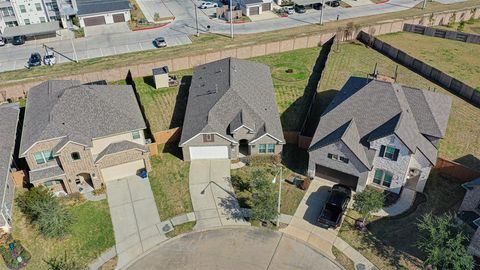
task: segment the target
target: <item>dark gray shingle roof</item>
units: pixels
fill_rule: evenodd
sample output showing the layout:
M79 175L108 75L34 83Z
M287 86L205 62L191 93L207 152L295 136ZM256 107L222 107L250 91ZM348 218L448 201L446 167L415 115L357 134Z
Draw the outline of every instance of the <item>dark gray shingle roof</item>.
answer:
M138 149L144 152L148 151L146 146L142 145L129 141L121 141L114 143L110 144L101 152L98 155L95 162L97 162L105 156L125 151L133 149Z
M103 137L139 129L145 129L146 125L137 102L135 95L131 86L125 85L82 85L77 81L48 81L32 88L29 92L20 148L21 157L35 142L56 138L62 138L68 136L68 140L61 140L65 143L70 140L90 146L93 138Z
M227 58L221 60L202 65L195 68L190 88L180 145L200 133L216 132L228 138L233 140L229 131L242 125L252 129L257 134L253 140L267 133L284 143L284 139L269 67L263 64L232 58Z
M115 11L129 10L131 8L130 4L128 0L76 0L78 9L77 15L84 15L100 13L105 13Z
M325 140L330 141L341 140L349 142L349 147L362 163L368 162L366 167L371 167L371 154L368 149L368 142L391 134L396 134L413 153L417 150L423 153L432 164L436 163L437 149L424 135L429 135L440 138L444 136L451 105L451 97L434 92L430 92L381 81L373 81L362 78L352 77L347 82L322 115L309 150L312 151L325 145ZM346 128L344 133L335 131L354 120L357 131L357 135L350 135L350 140L345 140ZM336 138L332 138L332 133L337 132Z
M64 175L65 173L62 168L61 168L57 165L53 166L52 166L35 170L29 172L29 178L30 182L33 182L50 178L58 177Z

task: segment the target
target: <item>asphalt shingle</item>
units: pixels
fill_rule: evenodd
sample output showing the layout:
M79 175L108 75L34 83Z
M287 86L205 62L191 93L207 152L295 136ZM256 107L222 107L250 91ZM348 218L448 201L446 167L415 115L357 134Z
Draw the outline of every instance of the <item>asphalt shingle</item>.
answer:
M110 144L101 152L98 155L95 162L97 162L104 157L108 155L125 151L133 149L137 149L146 152L148 151L146 147L147 146L142 145L129 141L121 141L119 142Z
M130 4L128 0L76 0L78 9L77 15L84 15L101 13L105 13L115 11L130 10L131 8Z

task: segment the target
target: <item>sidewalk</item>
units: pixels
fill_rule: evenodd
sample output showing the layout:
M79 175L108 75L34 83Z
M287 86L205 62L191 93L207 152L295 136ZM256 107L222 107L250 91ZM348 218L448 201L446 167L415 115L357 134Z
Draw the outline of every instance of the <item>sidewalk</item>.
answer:
M405 212L406 211L411 207L415 199L416 193L416 191L407 188L403 188L399 199L392 205L388 207L386 207L379 211L375 213L372 214L375 216L383 217L390 216L395 216Z

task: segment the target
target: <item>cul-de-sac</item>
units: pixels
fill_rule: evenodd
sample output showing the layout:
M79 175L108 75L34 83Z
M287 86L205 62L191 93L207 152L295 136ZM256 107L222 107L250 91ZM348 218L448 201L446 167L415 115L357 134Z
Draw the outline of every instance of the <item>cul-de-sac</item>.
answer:
M471 0L0 0L0 270L379 270L480 270L480 1Z

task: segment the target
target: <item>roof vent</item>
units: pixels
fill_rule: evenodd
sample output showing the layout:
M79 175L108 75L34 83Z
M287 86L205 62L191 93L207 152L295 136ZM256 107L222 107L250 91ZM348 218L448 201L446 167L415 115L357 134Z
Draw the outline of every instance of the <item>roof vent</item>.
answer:
M216 74L221 73L223 72L221 68L219 70L215 72Z

